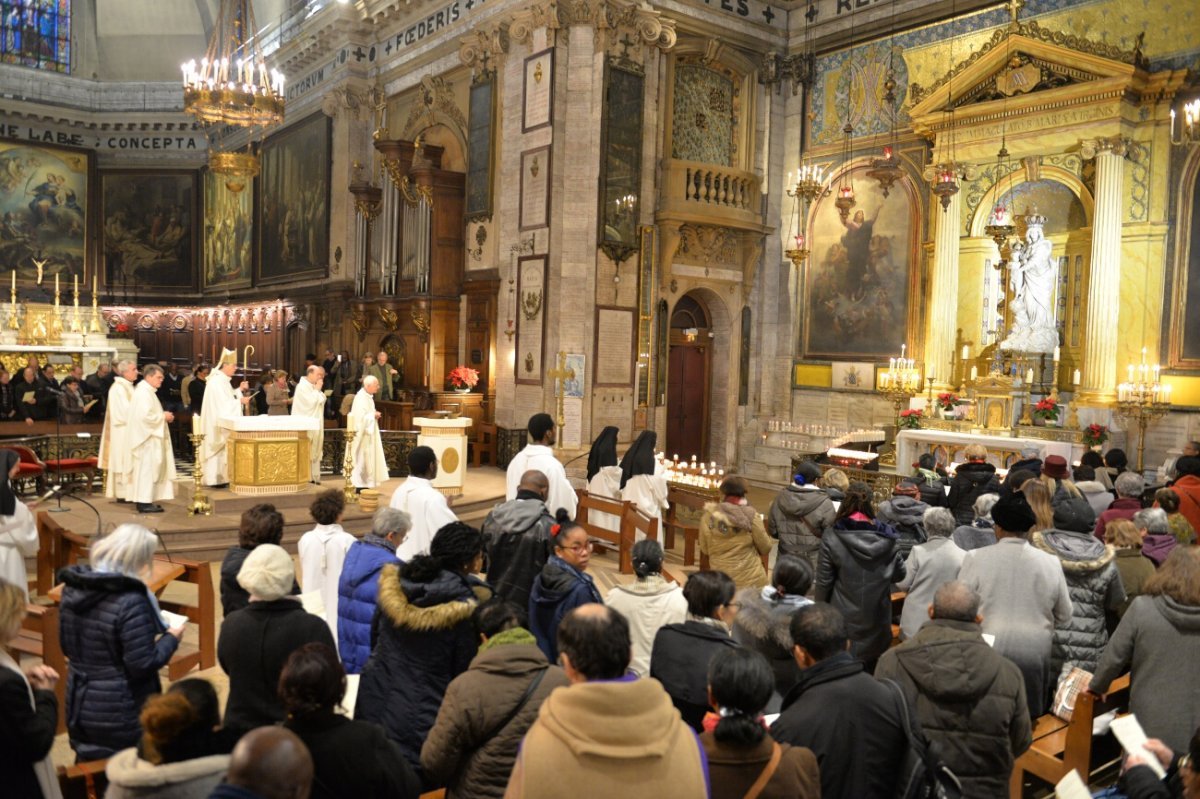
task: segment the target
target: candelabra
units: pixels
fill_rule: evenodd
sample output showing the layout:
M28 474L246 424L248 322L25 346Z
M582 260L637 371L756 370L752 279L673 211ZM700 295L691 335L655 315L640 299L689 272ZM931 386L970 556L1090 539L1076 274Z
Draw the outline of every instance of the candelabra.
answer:
M212 515L213 511L212 502L204 491L202 483L203 477L203 470L202 445L205 437L203 433L193 433L188 436L193 447L194 459L193 473L194 487L193 497L188 509L189 516L200 515Z
M348 505L356 500L356 492L352 481L353 469L353 442L356 434L353 429L347 428L344 435L344 449L343 468L344 486L343 490L345 503Z
M1118 386L1117 414L1136 426L1139 432L1136 465L1136 471L1140 473L1144 467L1145 436L1148 425L1168 412L1171 405L1170 399L1171 388L1159 382L1160 366L1156 364L1152 366L1146 363L1147 349L1143 348L1141 352L1141 363L1136 366L1131 364L1127 367L1129 381Z
M925 414L926 418L932 418L935 414L936 408L934 400L933 389L934 377L931 375L926 377L926 381L928 386L928 392L925 410Z
M1183 105L1184 121L1180 135L1176 135L1175 123L1177 114L1173 108L1170 112L1170 125L1171 141L1173 145L1178 146L1188 145L1193 146L1200 144L1200 99L1194 99Z
M881 392L887 401L893 405L895 421L898 430L900 423L900 414L908 405L912 397L916 394L915 387L908 387L899 383L893 386L884 385L881 380Z
M807 219L810 206L816 198L828 194L829 190L823 184L823 167L808 164L801 167L796 174L794 184L792 184L792 176L789 172L787 183L792 186L786 189L787 195L793 198L797 208L797 221L798 231L794 238L794 247L786 250L786 254L795 266L799 267L804 263L810 253L804 233L807 228Z

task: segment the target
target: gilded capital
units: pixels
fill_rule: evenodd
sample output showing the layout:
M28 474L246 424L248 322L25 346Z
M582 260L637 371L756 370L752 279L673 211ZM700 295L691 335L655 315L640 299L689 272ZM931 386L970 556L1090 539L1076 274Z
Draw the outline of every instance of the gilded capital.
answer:
M1131 149L1136 145L1131 140L1121 136L1115 136L1084 140L1080 142L1080 155L1086 160L1095 159L1100 153L1109 153L1123 158L1131 154Z

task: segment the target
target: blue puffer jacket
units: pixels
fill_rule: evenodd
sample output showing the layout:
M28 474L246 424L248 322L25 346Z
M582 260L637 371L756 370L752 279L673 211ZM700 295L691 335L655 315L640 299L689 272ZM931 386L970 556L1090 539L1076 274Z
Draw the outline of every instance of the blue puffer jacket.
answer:
M162 691L158 673L178 648L178 639L165 633L166 628L144 582L117 573L97 572L83 565L67 568L62 575L65 584L61 605L60 639L63 651L70 663L67 680L66 714L71 746L82 760L103 759L122 749L138 745L141 734L139 714L145 699Z
M557 556L552 556L534 582L528 609L530 623L529 628L535 635L539 647L550 662L557 662L557 629L562 619L570 610L585 604L603 602L591 576L575 568Z
M371 624L377 606L378 578L383 567L390 563L403 564L397 558L394 547L384 539L368 533L363 539L354 543L347 551L338 586L338 647L347 674L359 674L366 663L371 653Z

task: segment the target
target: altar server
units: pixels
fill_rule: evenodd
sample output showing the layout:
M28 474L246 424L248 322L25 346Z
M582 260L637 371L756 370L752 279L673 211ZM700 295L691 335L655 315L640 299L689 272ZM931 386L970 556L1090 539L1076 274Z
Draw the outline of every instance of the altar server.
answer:
M437 458L432 448L422 445L413 448L408 457L409 477L397 488L390 501L390 507L408 513L411 518L411 528L396 553L400 560L407 562L417 555L427 555L434 536L443 526L458 521L446 498L432 483L438 472Z
M39 549L39 539L33 514L16 496L10 481L16 475L20 463L18 454L11 449L0 450L0 581L7 581L17 586L26 597L28 580L25 559L36 556Z
M304 376L297 384L291 407L291 415L307 417L316 420L319 428L308 433L310 445L310 480L314 483L320 484L321 467L324 433L324 411L326 399L323 389L325 371L320 365L309 365Z
M530 470L541 471L548 479L550 487L546 505L553 516L559 508L565 508L573 520L577 509L577 496L566 476L565 469L555 456L552 449L557 437L553 418L547 413L537 413L530 418L527 428L531 442L513 457L507 469L507 483L506 500L516 499L517 487L523 474Z
M249 396L242 396L241 392L248 389L248 382L242 381L238 389L233 388L231 380L237 369L236 351L223 348L217 369L212 372L206 380L202 404L202 430L204 437L202 448L203 480L205 485L216 488L228 487L227 448L228 431L218 424L225 419L234 419L242 415L242 409L249 401Z
M156 501L174 499L175 465L168 425L174 418L172 413L164 411L156 393L166 378L162 367L152 364L145 367L142 381L135 387L126 425L126 444L132 456L132 472L125 499L135 503L139 513L158 513L164 510Z
M137 378L137 366L134 360L121 360L117 365L117 374L108 393L106 413L98 457L98 467L105 472L105 496L122 502L127 492L126 487L132 476L132 462L131 449L126 440L130 407L133 399L134 382Z
M348 428L355 433L352 446L353 467L352 482L356 489L375 488L388 478L388 468L383 447L379 421L381 413L375 409L374 397L381 385L373 375L363 378L363 386L356 394L347 418Z

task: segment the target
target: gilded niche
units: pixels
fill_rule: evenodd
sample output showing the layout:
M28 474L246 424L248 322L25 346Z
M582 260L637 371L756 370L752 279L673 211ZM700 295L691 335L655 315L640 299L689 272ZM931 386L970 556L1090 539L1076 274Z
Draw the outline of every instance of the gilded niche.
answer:
M677 63L675 68L672 146L672 157L681 160L729 166L733 166L737 91L732 74L725 70L714 69L700 64Z

